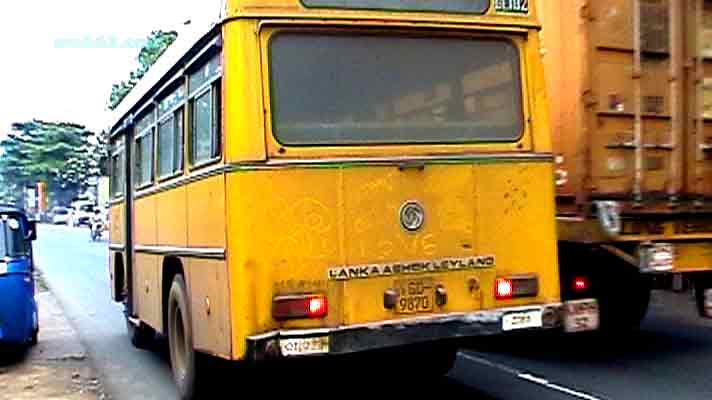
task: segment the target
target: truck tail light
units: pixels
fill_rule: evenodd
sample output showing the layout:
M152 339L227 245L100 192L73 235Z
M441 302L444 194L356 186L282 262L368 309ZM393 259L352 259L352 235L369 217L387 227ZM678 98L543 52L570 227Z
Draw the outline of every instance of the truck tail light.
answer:
M581 276L577 277L575 277L573 281L573 290L576 291L581 291L586 290L590 287L589 283L588 278Z
M305 295L296 295L278 296L274 298L272 309L273 318L280 320L306 318L322 318L328 314L328 304L327 297L322 294L307 294Z

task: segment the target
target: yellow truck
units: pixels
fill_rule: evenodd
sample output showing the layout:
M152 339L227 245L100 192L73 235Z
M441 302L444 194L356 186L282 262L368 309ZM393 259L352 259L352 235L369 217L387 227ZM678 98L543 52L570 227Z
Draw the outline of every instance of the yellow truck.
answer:
M557 163L557 207L562 295L566 299L582 296L599 298L602 328L635 328L646 313L652 289L693 289L701 316L712 316L712 178L712 0L539 0L542 25L542 46L550 103L554 150Z
M527 1L303 0L229 0L220 21L193 35L182 35L117 109L111 124L111 220L110 267L114 300L126 304L127 325L133 343L140 346L157 333L168 338L175 380L183 399L192 398L206 387L204 363L214 357L242 362L331 355L403 347L422 357L420 369L440 374L452 368L459 338L555 328L576 323L577 314L562 314L556 245L554 165L536 12ZM596 300L582 300L586 318L591 318Z

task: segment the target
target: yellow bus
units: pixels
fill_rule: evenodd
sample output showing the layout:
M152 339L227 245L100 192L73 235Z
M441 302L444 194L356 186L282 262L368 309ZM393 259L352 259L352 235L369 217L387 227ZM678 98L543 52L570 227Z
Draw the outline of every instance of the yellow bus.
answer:
M118 108L111 123L112 177L110 268L114 301L125 303L128 331L137 347L156 334L168 338L174 377L183 399L193 398L204 384L203 360L214 357L243 362L343 354L400 347L424 356L423 367L438 375L451 369L457 350L455 339L515 331L560 328L562 319L555 228L553 161L535 9L526 1L454 0L230 0L219 22L178 39Z

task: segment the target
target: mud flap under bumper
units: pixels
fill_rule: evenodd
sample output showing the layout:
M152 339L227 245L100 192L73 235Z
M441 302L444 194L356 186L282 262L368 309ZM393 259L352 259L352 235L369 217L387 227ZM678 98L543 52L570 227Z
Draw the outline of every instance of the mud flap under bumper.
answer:
M559 328L561 326L562 306L559 302L550 304L477 311L468 313L456 313L381 322L332 328L273 331L248 337L248 347L247 360L261 360L292 356L323 355L339 355L436 341L503 334L513 330L510 326L505 328L505 316L533 314L541 314L541 323L534 327L524 327L516 331ZM301 349L287 350L288 346L301 346Z

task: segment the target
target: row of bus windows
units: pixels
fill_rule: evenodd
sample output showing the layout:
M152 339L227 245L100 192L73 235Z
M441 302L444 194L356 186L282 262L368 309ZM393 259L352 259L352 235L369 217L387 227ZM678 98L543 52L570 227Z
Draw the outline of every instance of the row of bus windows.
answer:
M219 81L220 71L219 58L215 56L197 71L189 75L187 85L181 84L157 102L156 106L152 107L138 119L134 127L135 139L133 170L134 186L143 187L152 183L155 175L160 179L170 177L180 173L184 167L184 139L186 121L189 127L189 154L191 166L200 165L215 159L220 156L219 109ZM115 195L122 194L125 183L123 151L115 151L112 160L113 182L112 191Z

